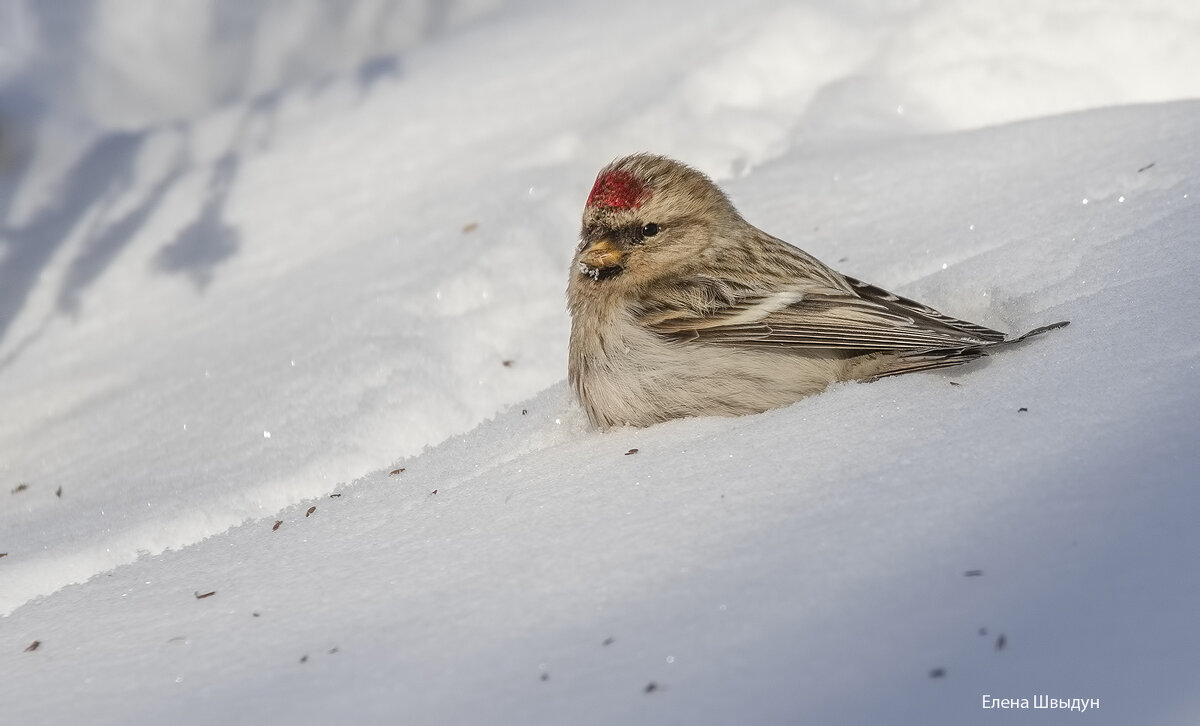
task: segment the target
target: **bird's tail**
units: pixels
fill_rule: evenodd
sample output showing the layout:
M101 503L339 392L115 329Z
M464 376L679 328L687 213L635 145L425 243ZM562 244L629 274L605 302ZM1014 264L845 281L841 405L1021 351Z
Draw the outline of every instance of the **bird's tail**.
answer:
M999 345L1005 345L1018 343L1030 338L1052 330L1058 329L1069 325L1070 321L1060 321L1058 322L1042 326L1031 330L1013 339L1002 341Z
M961 348L937 349L916 351L899 355L885 370L873 377L878 378L920 371L932 370L960 365L987 355L993 350L1016 344L1049 331L1067 326L1070 321L1061 321L1033 329L1015 338Z

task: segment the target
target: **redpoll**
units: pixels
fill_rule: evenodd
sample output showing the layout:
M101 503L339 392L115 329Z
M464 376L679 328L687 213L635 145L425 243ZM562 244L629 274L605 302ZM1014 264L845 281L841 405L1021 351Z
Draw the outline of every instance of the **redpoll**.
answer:
M569 381L593 423L602 428L620 425L644 426L675 417L752 414L791 403L839 381L862 380L963 364L998 348L1067 324L1056 322L1011 339L1001 332L944 315L929 307L837 273L807 253L765 233L745 221L713 181L687 165L659 156L641 154L617 160L600 171L583 212L581 239L572 264L567 293L572 322L569 357Z

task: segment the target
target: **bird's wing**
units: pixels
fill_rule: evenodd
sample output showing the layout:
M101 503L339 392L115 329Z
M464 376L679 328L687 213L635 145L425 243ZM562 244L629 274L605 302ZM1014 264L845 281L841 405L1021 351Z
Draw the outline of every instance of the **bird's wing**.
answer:
M857 350L954 350L1003 342L1007 336L1000 332L945 315L929 307L847 277L849 291L826 286L791 287L765 294L723 289L714 281L696 281L702 293L718 288L723 294L699 294L692 290L689 300L704 299L705 305L674 305L641 312L640 322L661 335L678 340L746 345Z

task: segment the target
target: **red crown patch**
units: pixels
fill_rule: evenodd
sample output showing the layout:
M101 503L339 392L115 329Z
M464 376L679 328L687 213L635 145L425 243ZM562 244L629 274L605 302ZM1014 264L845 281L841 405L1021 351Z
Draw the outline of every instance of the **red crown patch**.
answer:
M629 209L635 209L641 206L649 196L649 192L641 182L631 173L619 170L605 173L598 177L589 195L587 203L587 207L606 207L620 210Z

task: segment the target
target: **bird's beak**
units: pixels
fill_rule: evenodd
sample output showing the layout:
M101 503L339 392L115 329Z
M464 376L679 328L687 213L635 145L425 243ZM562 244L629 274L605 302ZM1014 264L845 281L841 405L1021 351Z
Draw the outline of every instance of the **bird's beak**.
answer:
M579 261L592 268L600 270L621 266L625 252L617 244L607 237L602 237L586 245L581 251Z

